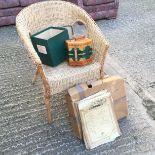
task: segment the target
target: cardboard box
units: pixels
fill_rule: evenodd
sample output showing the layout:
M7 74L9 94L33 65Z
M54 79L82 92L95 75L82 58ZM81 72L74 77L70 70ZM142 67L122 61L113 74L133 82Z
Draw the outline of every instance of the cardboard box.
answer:
M87 83L81 84L69 89L68 91L67 98L67 104L69 115L73 129L74 135L78 137L80 139L82 139L82 133L80 120L77 108L76 102L84 98L94 94L104 89L108 90L110 92L113 99L114 105L114 109L116 116L117 120L121 119L128 116L128 106L126 96L124 81L121 77L117 76L110 76L112 77L108 77L102 80L95 81L88 84Z

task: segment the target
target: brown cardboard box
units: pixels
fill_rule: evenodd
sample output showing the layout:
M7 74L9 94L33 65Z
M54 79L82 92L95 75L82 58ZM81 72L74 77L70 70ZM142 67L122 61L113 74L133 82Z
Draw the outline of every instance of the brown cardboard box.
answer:
M121 119L122 118L127 117L128 113L128 106L126 98L126 94L125 90L124 81L121 77L117 76L110 76L112 77L108 77L102 80L97 80L99 81L92 82L89 84L83 83L85 84L81 84L69 89L68 91L67 100L67 104L69 115L73 129L74 134L80 139L82 139L82 134L81 125L76 103L80 100L91 95L96 93L104 89L106 89L110 92L113 99L114 105L114 109L116 116L117 120Z

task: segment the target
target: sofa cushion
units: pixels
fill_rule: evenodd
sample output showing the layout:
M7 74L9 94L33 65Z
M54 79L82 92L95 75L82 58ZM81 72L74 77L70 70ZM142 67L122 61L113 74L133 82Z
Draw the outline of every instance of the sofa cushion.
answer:
M16 24L15 23L16 16L9 16L5 17L0 17L0 26L8 25L12 24Z
M20 5L23 6L27 6L34 3L39 2L44 0L18 0L20 1Z
M15 7L20 5L19 0L0 0L0 9L6 8Z
M117 9L112 9L110 10L97 12L93 12L89 13L94 20L105 19L112 19L116 18L117 14Z
M116 1L114 0L83 0L84 5L88 5L86 6L91 5L96 5L108 3Z
M14 8L0 9L0 17L11 16L17 15L20 11L21 11L22 7L14 7Z
M93 6L84 6L84 8L88 13L92 13L92 12L96 13L102 11L107 11L113 9L117 9L118 7L118 3L113 2L111 3L104 4Z

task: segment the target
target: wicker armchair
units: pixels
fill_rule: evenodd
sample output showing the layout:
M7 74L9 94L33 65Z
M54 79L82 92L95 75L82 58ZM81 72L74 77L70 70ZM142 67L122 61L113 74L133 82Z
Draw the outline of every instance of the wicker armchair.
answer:
M52 122L52 116L51 112L50 99L51 95L58 93L69 88L78 83L85 82L89 80L103 78L103 66L108 49L109 46L107 42L98 27L92 19L84 10L77 6L69 2L59 1L46 1L44 2L40 2L23 9L18 15L16 19L16 24L17 30L22 41L29 54L36 65L36 73L34 79L35 80L37 75L41 75L40 76L43 82L44 94L45 104L47 111L48 124ZM41 61L33 47L31 42L30 35L40 30L48 27L52 25L53 26L72 25L79 20L84 23L87 31L88 37L93 39L93 47L96 51L95 56L95 62L89 65L82 67L74 67L68 66L66 62L61 64L56 67L51 67L43 65Z

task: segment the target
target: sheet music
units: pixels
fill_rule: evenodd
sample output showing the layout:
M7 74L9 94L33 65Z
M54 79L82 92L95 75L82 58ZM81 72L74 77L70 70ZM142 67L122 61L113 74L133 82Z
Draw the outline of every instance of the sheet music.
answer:
M78 107L79 109L81 120L85 143L88 143L85 145L89 148L93 148L99 145L112 141L117 137L120 136L120 132L116 118L113 110L111 97L110 94L105 91L102 91L83 100L79 101Z

